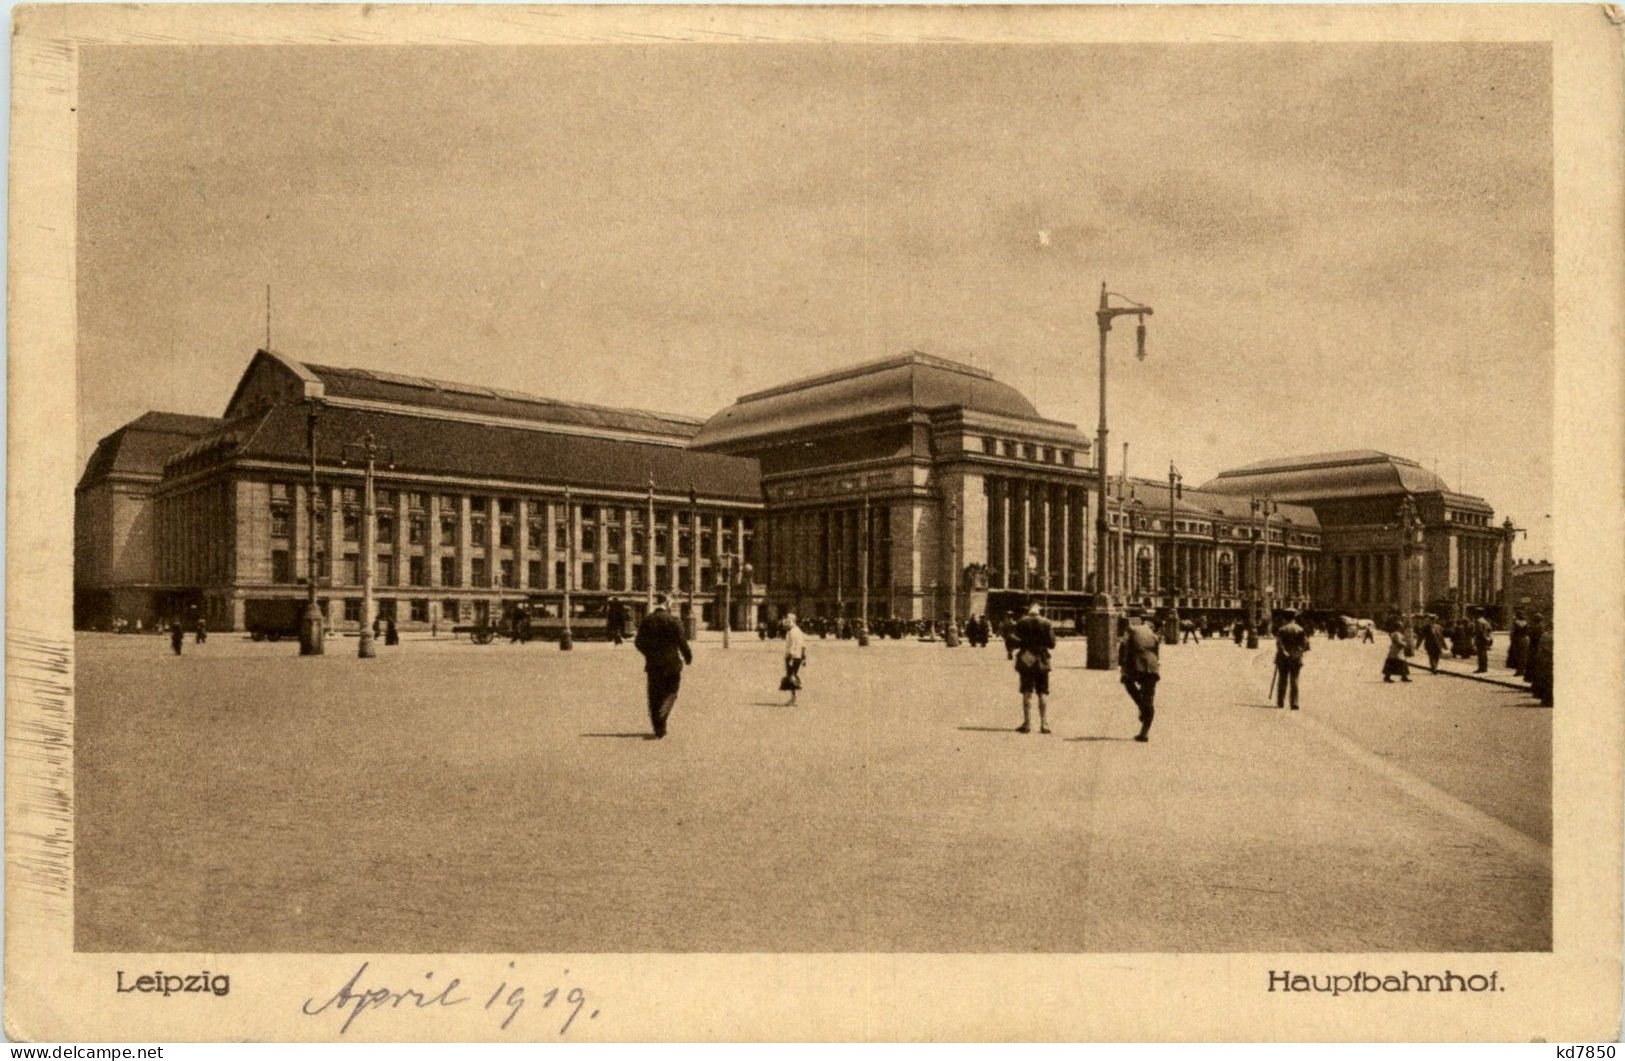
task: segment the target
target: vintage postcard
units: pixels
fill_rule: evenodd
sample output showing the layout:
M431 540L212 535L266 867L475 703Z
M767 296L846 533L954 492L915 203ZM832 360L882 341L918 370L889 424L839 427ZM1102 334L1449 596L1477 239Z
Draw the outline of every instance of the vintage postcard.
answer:
M69 5L19 8L12 27L5 1031L21 1040L1613 1040L1619 1035L1622 757L1622 19L1617 7L535 7Z

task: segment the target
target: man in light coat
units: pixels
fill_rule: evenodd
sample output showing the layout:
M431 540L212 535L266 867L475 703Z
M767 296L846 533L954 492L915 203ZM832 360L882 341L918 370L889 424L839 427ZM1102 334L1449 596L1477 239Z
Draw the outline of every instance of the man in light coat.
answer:
M791 612L787 617L788 626L785 636L785 676L781 683L781 690L788 690L790 697L787 706L794 706L801 683L799 672L806 662L806 636L797 623L797 616Z
M1130 613L1119 647L1120 680L1138 708L1141 728L1133 740L1144 743L1149 741L1149 733L1154 717L1154 701L1156 686L1160 678L1160 638L1155 629L1146 624L1143 613Z

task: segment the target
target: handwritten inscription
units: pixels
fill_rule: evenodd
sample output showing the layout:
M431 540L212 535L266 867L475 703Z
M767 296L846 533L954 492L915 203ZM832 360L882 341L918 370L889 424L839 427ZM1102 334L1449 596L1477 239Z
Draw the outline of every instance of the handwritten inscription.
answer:
M314 997L306 1000L300 1009L306 1016L317 1017L327 1014L343 1018L338 1032L345 1034L364 1012L386 1010L429 1013L470 1004L492 1014L501 1030L508 1031L529 999L526 987L505 977L491 989L465 984L461 978L438 978L433 970L427 971L410 986L395 987L376 982L367 976L370 962L363 962L345 984L319 1005ZM561 984L535 994L541 1010L550 1010L558 1020L556 1035L566 1036L579 1017L590 1021L600 1016L597 1008L588 1009L588 996L582 987ZM515 962L508 962L508 969L515 969Z

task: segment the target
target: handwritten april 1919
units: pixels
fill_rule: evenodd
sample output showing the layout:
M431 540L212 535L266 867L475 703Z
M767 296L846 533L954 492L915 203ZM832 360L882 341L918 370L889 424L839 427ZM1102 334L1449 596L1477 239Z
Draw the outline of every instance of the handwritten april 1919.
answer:
M370 962L363 962L342 986L323 1002L308 997L300 1009L306 1017L343 1016L338 1032L345 1035L363 1013L376 1010L428 1014L469 1005L491 1013L500 1030L508 1031L531 998L523 984L517 983L513 972L494 985L474 986L457 977L443 978L430 969L408 986L390 986L367 976ZM600 1010L589 1007L586 991L579 985L558 984L533 995L542 1010L551 1010L556 1003L561 1008L551 1014L558 1019L556 1035L567 1036L577 1019L597 1020ZM512 971L516 963L509 961L506 966Z

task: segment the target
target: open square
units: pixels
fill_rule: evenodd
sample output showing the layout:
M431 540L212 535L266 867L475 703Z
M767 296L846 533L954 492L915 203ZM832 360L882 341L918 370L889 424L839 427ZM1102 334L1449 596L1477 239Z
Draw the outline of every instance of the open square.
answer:
M80 634L77 711L77 947L118 951L941 952L1537 951L1551 949L1551 713L1515 689L1418 671L1413 684L1381 684L1382 646L1315 638L1304 673L1302 712L1277 711L1266 699L1273 644L1252 652L1225 640L1166 647L1152 742L1135 745L1136 713L1113 674L1084 670L1082 641L1064 639L1056 655L1050 736L1020 735L1016 679L1002 650L878 639L868 648L814 637L799 706L781 706L781 644L738 635L726 652L714 637L698 642L665 742L647 741L641 661L630 645L471 644L465 639L412 639L358 662L353 639L335 639L326 657L297 658L294 646L218 636L173 658L163 638Z

